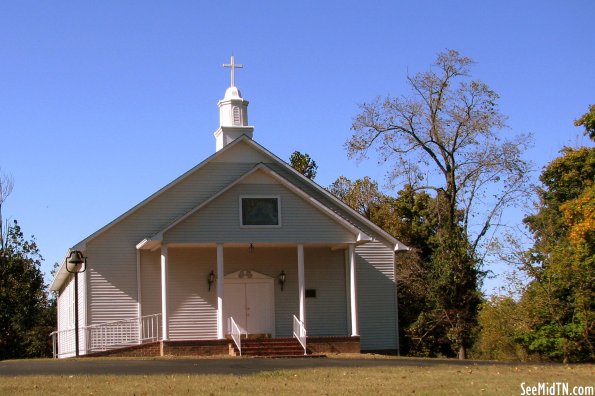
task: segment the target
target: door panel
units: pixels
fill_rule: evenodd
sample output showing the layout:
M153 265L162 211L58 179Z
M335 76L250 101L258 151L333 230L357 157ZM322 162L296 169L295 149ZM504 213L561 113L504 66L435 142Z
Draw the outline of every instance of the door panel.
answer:
M233 317L234 320L239 327L242 333L246 333L247 329L246 316L246 289L244 284L234 283L226 283L224 291L224 329L227 329L225 334L230 334L231 330L229 327L229 317Z
M224 287L224 328L226 334L230 334L231 330L229 327L229 317L231 316L240 328L241 332L245 334L274 334L274 284L272 280L264 280L260 281L252 280L247 280L243 282L235 280L232 282L225 282Z
M272 333L272 298L271 291L267 283L246 283L246 312L248 333L255 334L263 334Z

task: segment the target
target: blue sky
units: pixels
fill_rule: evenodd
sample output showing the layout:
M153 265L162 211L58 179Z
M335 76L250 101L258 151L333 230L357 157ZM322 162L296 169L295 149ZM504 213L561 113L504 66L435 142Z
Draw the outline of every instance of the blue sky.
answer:
M450 47L477 61L471 72L501 95L500 108L509 118L506 133L534 133L536 146L525 154L538 170L557 155L562 146L589 143L572 124L595 100L595 34L592 25L595 9L594 1L409 1L263 1L259 2L143 1L60 2L8 1L0 2L0 169L15 178L15 188L4 207L4 216L18 220L26 235L35 234L45 260L43 270L48 272L72 245L98 229L213 153L219 113L216 104L229 84L229 71L221 68L232 52L246 68L237 72L236 83L249 103L250 124L255 126L254 139L285 160L295 150L309 153L319 165L317 182L326 187L341 174L353 179L367 175L382 181L389 168L370 160L359 164L347 159L343 144L350 135L351 120L358 113L358 104L380 95L406 94L405 75L427 69L438 52ZM520 223L520 213L508 215L509 224ZM497 279L486 282L487 290L501 282Z

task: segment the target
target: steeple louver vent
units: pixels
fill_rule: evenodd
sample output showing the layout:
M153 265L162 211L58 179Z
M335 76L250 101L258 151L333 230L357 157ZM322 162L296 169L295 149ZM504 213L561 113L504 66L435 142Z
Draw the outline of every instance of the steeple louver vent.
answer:
M234 106L233 109L233 125L241 125L241 116L240 109L238 106Z

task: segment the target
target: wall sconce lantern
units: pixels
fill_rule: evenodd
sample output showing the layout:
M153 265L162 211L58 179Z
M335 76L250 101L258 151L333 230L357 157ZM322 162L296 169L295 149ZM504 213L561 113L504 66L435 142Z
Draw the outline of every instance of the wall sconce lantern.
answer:
M252 254L254 253L255 249L253 243L250 243L249 248L249 253Z
M75 356L78 357L79 355L79 337L78 298L78 274L86 271L87 265L87 259L81 251L75 250L70 252L65 261L65 265L67 272L72 273L74 277L74 298L75 310L74 314L75 326Z
M281 291L283 291L285 282L286 282L286 275L284 271L285 270L282 270L278 277L279 284L281 285Z
M208 281L208 289L209 293L211 291L211 287L214 282L215 282L215 278L216 278L213 270L212 269L208 276L207 283Z

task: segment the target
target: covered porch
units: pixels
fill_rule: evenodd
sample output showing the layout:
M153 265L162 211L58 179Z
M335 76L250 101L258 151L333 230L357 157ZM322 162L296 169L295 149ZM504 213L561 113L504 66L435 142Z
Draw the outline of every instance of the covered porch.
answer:
M356 288L355 244L246 243L170 244L144 240L137 247L139 318L154 315L161 315L161 337L162 341L224 340L239 332L243 338L285 338L294 336L294 316L305 329L309 337L359 337ZM230 318L235 322L236 327L232 330Z
M310 353L341 352L359 352L359 342L356 285L356 265L355 244L244 243L172 244L144 240L137 245L137 264L138 316L129 320L110 322L85 327L80 330L83 354L89 355L144 356L167 355L213 355L237 352L241 343L247 344L246 339L301 339L304 350ZM53 333L56 345L72 337L72 330ZM231 344L236 337L235 347ZM231 317L235 323L232 329Z

